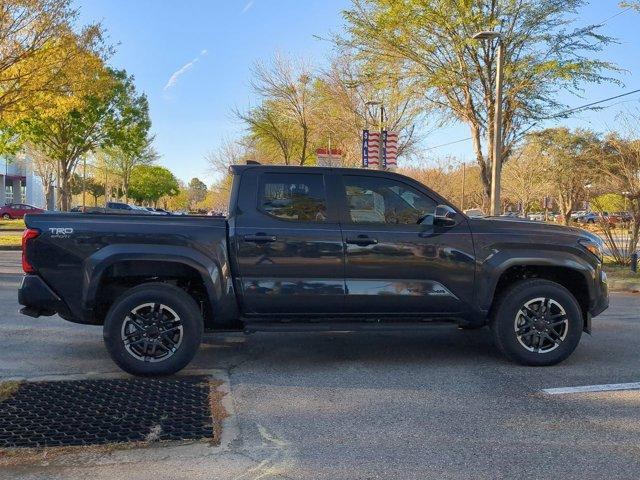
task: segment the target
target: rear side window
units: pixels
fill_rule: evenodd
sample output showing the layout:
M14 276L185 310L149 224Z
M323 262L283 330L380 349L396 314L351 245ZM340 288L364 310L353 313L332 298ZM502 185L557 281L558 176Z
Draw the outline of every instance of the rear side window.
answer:
M259 209L269 215L285 220L301 222L325 222L327 218L326 195L323 175L319 174L285 173L267 173L260 176L259 195Z

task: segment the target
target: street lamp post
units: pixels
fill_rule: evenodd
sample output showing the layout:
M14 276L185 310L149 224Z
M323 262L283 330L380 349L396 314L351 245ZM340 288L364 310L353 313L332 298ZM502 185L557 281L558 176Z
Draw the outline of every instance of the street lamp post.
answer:
M499 215L501 210L500 193L502 153L502 98L503 76L504 48L500 33L492 31L482 31L472 36L472 38L477 40L490 41L494 39L498 39L497 63L496 76L494 130L492 150L493 155L492 172L491 197L490 213L492 216Z
M380 142L381 142L379 151L380 153L378 167L380 170L385 168L383 164L382 157L382 144L384 128L384 106L383 102L379 101L369 101L364 104L368 107L373 106L379 106L380 110L379 121Z

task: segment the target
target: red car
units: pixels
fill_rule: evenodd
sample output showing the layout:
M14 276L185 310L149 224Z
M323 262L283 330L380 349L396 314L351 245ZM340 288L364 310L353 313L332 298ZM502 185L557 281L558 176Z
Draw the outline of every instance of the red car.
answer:
M10 204L4 206L0 208L0 217L6 220L13 219L19 219L23 218L25 214L31 214L42 213L45 211L37 207L25 204Z

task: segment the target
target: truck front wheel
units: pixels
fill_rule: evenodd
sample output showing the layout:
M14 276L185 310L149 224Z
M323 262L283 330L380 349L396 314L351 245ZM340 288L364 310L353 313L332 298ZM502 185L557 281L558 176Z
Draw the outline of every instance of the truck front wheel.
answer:
M540 366L554 365L568 358L579 343L583 327L582 312L574 296L563 286L551 281L540 279L530 279L517 282L501 294L493 311L491 325L496 345L508 358L523 365Z
M150 283L134 287L124 293L113 303L106 316L104 326L104 340L110 356L119 367L131 374L143 376L166 375L172 374L184 368L193 358L200 344L203 332L203 321L197 305L193 298L178 287L161 283Z

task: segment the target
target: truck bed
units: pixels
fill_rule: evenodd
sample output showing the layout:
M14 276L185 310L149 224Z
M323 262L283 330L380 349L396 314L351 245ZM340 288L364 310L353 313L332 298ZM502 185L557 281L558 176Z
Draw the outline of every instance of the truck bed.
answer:
M184 260L205 277L210 277L228 261L226 232L228 228L224 217L66 213L45 213L25 216L26 227L40 231L39 236L30 242L26 254L29 262L37 266L37 274L64 304L61 314L67 319L84 323L97 323L101 320L94 315L96 290L104 286L104 274L108 275L111 263L136 259L137 264L130 264L134 275L153 276L171 268L177 259ZM147 259L141 268L139 261Z

